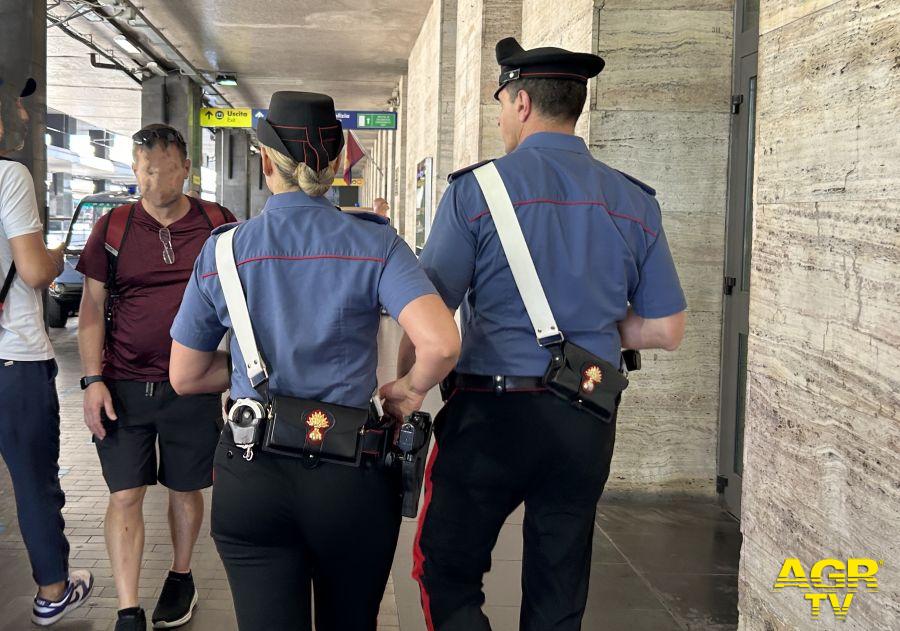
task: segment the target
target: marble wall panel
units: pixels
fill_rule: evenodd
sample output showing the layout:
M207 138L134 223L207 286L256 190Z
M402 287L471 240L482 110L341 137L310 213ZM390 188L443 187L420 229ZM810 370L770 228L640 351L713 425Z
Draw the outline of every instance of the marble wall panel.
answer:
M605 5L600 13L598 53L606 60L606 67L597 79L597 107L601 109L616 109L650 111L668 111L727 112L729 107L732 52L732 11L687 9L669 10L612 10Z
M819 11L839 3L844 0L792 0L788 1L780 1L760 2L759 26L761 35L765 34L807 17Z
M863 199L894 199L900 186L900 135L897 131L897 104L900 100L900 27L900 3L871 0L864 2L840 2L764 35L759 57L757 200L762 203Z
M724 213L727 184L727 164L730 114L720 114L656 111L651 112L597 111L592 113L593 120L590 147L595 157L645 182L657 190L657 196L664 213L687 211Z
M756 162L757 190L754 224L746 438L742 528L744 535L740 581L740 627L743 631L836 628L859 630L895 628L900 617L900 542L895 534L900 515L900 267L900 201L896 184L898 153L896 113L900 107L900 90L896 88L898 41L898 3L858 1L781 3L763 0L759 64L759 120ZM826 606L821 622L813 622L801 593L773 593L772 584L782 561L792 555L809 564L820 558L862 556L886 561L879 571L880 592L858 592L846 621L837 624Z

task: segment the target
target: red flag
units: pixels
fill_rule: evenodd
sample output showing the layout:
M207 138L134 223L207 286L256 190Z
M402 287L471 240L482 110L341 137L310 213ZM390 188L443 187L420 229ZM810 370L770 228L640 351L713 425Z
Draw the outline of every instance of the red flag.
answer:
M344 160L344 167L343 178L348 186L352 180L351 171L353 166L361 159L365 156L365 152L359 144L352 132L348 130L347 134L346 145Z

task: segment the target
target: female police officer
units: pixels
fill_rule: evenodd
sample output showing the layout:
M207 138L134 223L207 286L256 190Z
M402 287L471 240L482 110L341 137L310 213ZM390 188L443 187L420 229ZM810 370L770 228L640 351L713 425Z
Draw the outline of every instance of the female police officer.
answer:
M421 405L424 394L449 372L458 356L459 340L455 324L407 246L389 226L376 219L342 213L322 198L334 179L344 138L330 97L314 93L280 92L274 93L267 118L259 124L263 174L273 194L261 215L233 229L233 252L260 356L268 367L267 385L255 390L251 385L238 343L231 342L235 365L230 375L226 355L215 350L227 329L235 325L221 288L227 281L220 261L217 269L216 242L230 238L228 226L215 232L199 258L172 331L171 383L179 393L219 392L230 385L232 399L274 400L280 411L283 401L312 400L317 407L335 404L358 410L367 407L375 385L380 304L395 316L416 347L416 362L403 378L384 388L388 410L405 416ZM395 473L375 465L340 466L323 459L313 468L302 458L273 453L272 449L237 447L227 424L216 456L211 530L227 571L241 631L311 629L310 582L314 587L317 631L373 630L397 541L400 519L399 484ZM331 432L339 432L341 417L304 415L310 428L303 451L316 436L326 455Z

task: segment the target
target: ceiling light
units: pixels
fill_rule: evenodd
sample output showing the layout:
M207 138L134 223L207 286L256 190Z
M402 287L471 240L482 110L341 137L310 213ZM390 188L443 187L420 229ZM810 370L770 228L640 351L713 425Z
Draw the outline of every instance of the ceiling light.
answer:
M238 84L236 74L232 73L221 73L217 75L215 83L221 86L237 86Z
M114 38L114 41L122 50L131 55L137 55L141 54L141 50L136 47L124 36L121 35Z

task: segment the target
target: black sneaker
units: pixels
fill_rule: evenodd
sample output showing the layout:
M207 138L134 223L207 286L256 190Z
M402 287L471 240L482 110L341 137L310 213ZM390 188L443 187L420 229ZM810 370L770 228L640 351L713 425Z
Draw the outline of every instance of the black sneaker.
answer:
M164 585L158 602L152 617L153 627L157 629L175 628L183 625L190 621L194 609L198 602L198 596L191 573L181 574L170 571Z
M144 610L139 608L132 608L134 609L120 610L118 614L118 619L115 627L115 631L146 631L146 618Z

